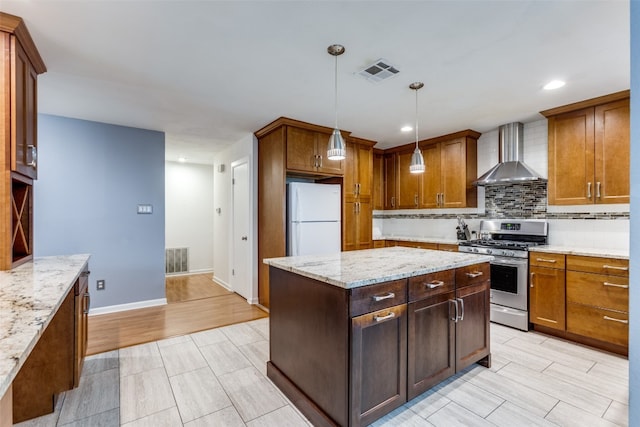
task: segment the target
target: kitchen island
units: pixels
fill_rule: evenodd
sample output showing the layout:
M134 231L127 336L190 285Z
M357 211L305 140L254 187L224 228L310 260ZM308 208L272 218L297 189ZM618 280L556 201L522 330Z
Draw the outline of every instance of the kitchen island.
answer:
M83 318L87 298L84 293L77 294L80 282L86 283L89 255L66 256L37 258L9 271L0 271L0 426L12 425L12 418L16 422L46 413L47 407L53 412L54 396L65 389L74 388L74 381L78 379L84 354L79 354L77 345L83 337L77 335L78 320Z
M367 425L473 363L490 366L489 325L490 256L400 247L355 251L322 256L303 256L266 259L270 277L270 359L267 365L267 375L314 425L339 426Z

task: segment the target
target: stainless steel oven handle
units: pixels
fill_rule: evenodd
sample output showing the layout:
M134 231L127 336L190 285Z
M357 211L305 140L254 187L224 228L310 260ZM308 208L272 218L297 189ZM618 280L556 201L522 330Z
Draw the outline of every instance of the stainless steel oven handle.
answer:
M514 266L527 266L528 262L526 258L508 258L498 257L494 256L494 260L493 260L489 263L494 264L500 264Z

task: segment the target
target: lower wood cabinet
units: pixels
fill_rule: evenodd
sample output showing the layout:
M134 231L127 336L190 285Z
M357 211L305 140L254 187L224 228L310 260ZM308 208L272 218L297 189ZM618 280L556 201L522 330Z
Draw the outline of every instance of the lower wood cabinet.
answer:
M536 324L559 330L565 330L566 326L565 291L565 256L560 254L531 252L530 257L530 276L529 280L530 302L530 322Z
M74 287L75 301L75 341L74 364L74 379L73 386L78 387L80 383L80 378L87 349L88 339L88 317L90 301L90 297L88 289L88 280L89 272L87 267L81 273Z
M270 359L267 365L267 375L315 426L363 426L369 424L473 362L489 366L489 314L490 266L487 263L350 289L345 289L270 266L271 301L270 318Z

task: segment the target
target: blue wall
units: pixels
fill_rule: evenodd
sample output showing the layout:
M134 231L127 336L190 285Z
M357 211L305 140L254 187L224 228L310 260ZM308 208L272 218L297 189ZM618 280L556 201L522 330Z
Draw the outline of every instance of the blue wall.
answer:
M631 49L631 162L633 166L631 170L630 245L630 281L633 285L630 289L630 321L629 336L630 340L629 357L630 364L629 401L629 426L640 426L640 318L640 289L638 285L640 278L640 222L638 218L640 214L640 155L640 0L632 0L630 5Z
M165 225L164 160L164 133L101 123L40 114L38 118L38 179L34 185L34 255L42 256L90 252L90 287L92 308L165 298L164 271ZM153 204L153 215L137 215L137 204ZM106 279L106 290L96 291L97 279Z

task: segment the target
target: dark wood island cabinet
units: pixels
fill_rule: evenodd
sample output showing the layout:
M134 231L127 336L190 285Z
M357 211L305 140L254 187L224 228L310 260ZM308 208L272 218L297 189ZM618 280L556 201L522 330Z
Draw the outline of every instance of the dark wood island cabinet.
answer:
M267 375L315 426L359 426L369 424L458 371L475 362L490 366L489 335L489 257L467 254L399 247L339 253L333 255L278 258L264 261L270 265L270 360L267 365Z

